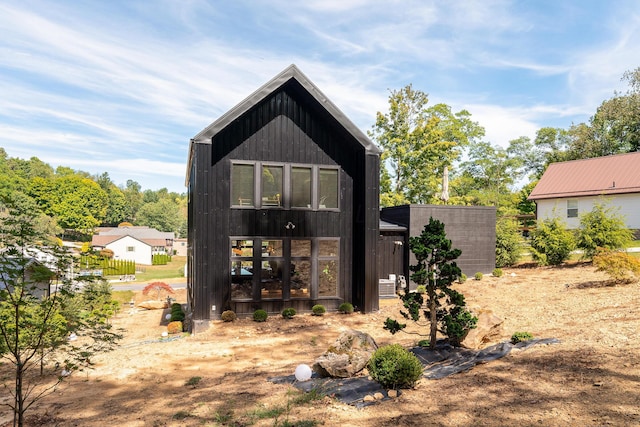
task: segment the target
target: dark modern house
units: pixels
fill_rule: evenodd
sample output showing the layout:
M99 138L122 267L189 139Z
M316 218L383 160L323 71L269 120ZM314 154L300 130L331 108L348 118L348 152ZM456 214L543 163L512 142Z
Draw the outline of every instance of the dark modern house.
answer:
M301 312L309 311L316 304L322 304L330 310L335 309L343 302L350 302L364 312L377 311L379 298L376 252L379 234L379 150L296 66L291 65L195 136L190 143L186 182L189 200L188 297L194 331L201 329L227 309L245 316L260 308L274 314L289 306Z

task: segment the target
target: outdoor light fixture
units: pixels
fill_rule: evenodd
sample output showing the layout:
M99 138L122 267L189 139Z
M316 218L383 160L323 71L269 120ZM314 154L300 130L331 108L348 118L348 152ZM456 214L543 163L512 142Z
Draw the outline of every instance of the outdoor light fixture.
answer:
M295 229L295 225L293 223L289 221L285 226L286 229L289 230Z
M310 367L305 364L301 364L296 367L295 372L295 376L296 380L301 381L306 381L310 379L312 375L312 371Z

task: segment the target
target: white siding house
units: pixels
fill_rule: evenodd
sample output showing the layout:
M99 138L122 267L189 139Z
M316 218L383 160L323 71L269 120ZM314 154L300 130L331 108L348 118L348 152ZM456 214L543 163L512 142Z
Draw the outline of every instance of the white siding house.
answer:
M135 261L138 264L148 265L152 264L152 247L148 244L133 237L126 235L104 246L108 249L111 249L114 253L114 259Z
M121 227L117 228L108 228L98 230L98 234L94 235L92 239L92 245L95 250L99 250L105 248L114 251L114 259L134 261L138 264L148 265L152 265L152 256L158 254L163 254L172 255L175 236L173 232L163 232L147 227Z
M595 203L602 203L610 207L625 218L627 227L637 232L640 228L640 152L550 164L528 199L535 201L537 208L536 217L540 219L558 217L564 220L570 229L578 229L581 215L591 211Z

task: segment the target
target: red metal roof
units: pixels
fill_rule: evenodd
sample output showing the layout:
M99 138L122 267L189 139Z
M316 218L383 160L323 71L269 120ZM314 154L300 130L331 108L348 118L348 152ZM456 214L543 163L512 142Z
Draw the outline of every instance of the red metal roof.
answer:
M616 194L631 193L640 193L640 152L629 153L602 157L555 163L549 166L528 198L530 200Z

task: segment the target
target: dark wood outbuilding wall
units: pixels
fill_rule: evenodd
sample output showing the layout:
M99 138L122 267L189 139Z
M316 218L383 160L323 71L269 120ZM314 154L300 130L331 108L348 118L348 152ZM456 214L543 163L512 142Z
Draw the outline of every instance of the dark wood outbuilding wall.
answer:
M495 267L495 250L496 236L495 232L496 220L496 212L495 207L430 205L405 205L401 206L382 208L380 215L381 220L400 225L406 227L410 237L419 235L431 217L444 223L447 236L452 242L453 247L460 249L462 253L457 262L463 273L470 277L477 272L490 273ZM406 268L415 262L414 255L407 251Z

